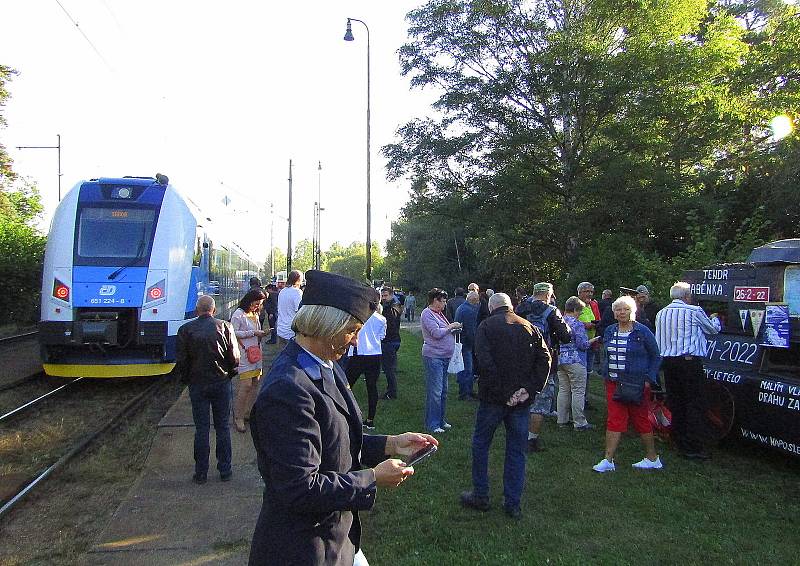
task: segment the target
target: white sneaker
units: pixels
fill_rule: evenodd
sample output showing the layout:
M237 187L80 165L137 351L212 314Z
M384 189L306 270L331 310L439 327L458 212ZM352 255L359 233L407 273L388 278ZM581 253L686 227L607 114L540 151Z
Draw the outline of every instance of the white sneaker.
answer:
M447 432L442 428L438 428L438 427L432 431L430 431L434 434L441 434Z
M448 430L452 428L452 425L449 423L445 422L443 425L442 429Z
M631 465L633 468L642 469L663 469L663 466L658 455L655 461L650 460L645 457L640 461Z
M600 473L615 471L615 466L614 462L604 458L597 464L593 466L593 470Z

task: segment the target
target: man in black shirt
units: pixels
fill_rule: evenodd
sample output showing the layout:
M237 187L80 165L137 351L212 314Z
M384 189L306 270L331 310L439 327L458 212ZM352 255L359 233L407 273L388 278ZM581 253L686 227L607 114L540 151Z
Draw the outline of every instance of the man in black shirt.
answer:
M199 484L206 483L209 464L209 435L210 429L209 410L212 414L216 437L216 449L217 467L222 481L229 481L232 475L231 466L232 453L229 420L232 393L231 379L236 373L240 354L234 331L230 323L214 318L215 304L213 297L205 295L198 298L196 308L197 318L181 326L177 333L176 372L182 382L188 384L195 430L194 450L195 470L193 481Z
M645 285L641 285L636 288L636 294L634 298L637 305L636 320L649 328L655 334L655 322L656 316L661 307L651 299L649 290Z
M270 330L271 328L271 336L267 344L276 344L277 340L277 333L276 329L277 317L277 303L279 290L275 284L271 283L267 285L265 290L267 298L263 305L263 309L267 314Z
M479 396L480 404L476 416L472 447L472 466L473 490L462 493L460 503L466 507L484 511L489 509L489 486L488 471L489 449L497 426L503 421L506 429L506 446L503 479L505 512L512 518L520 518L520 501L524 485L526 461L525 454L529 408L536 392L541 390L548 374L551 361L549 351L541 332L529 322L513 313L510 297L503 293L496 293L489 300L490 316L476 329L475 348L480 365Z
M455 314L459 306L465 302L466 298L466 293L463 287L456 287L454 294L455 296L449 299L446 304L445 311L445 316L449 322L453 322L455 319Z
M381 343L381 359L383 370L387 380L387 389L383 396L384 399L397 399L397 391L396 375L397 363L397 354L401 341L399 332L402 313L402 306L393 293L391 287L382 287L381 292L381 302L386 323L386 334Z

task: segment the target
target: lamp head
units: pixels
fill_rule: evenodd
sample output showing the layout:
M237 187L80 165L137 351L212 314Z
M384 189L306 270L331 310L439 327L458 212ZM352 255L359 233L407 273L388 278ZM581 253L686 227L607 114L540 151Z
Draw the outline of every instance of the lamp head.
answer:
M346 32L344 38L345 41L353 41L354 37L352 33L351 22L350 18L348 18L347 23Z

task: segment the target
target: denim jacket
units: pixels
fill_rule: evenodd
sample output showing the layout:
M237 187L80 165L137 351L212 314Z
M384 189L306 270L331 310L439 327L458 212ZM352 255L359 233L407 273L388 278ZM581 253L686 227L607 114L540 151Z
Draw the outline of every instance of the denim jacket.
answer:
M654 384L659 384L658 374L661 362L660 352L653 333L644 325L638 322L634 322L633 329L628 337L626 353L625 368L621 373L628 377L640 378L649 381ZM605 345L609 344L618 330L618 322L605 329L603 340ZM606 351L602 372L603 377L607 380L618 381L618 378L610 378L608 367L608 354Z

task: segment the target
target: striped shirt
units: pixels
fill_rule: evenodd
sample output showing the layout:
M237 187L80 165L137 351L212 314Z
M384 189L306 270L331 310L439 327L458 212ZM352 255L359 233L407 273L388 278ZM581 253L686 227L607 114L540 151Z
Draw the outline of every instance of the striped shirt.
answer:
M703 357L707 349L706 335L713 335L719 332L701 307L687 304L680 299L676 299L657 313L655 323L656 328L655 336L662 357L673 357L689 355Z
M611 341L607 346L608 360L608 376L615 379L618 378L618 372L624 371L626 363L627 342L631 331L626 332L615 332Z

